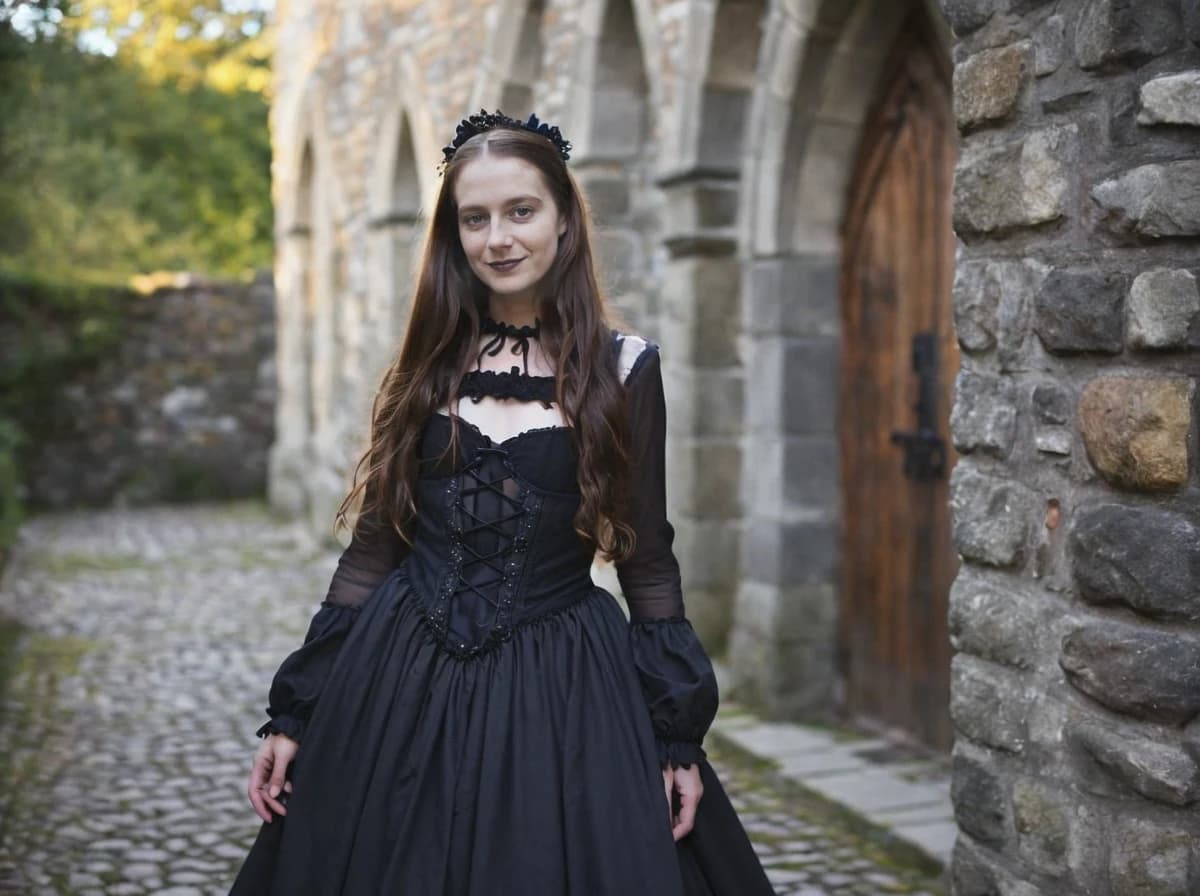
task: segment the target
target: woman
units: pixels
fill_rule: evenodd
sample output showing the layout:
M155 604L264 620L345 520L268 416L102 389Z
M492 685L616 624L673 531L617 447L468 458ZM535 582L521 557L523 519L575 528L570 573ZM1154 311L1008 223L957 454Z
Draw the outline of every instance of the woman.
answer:
M566 165L569 145L554 127L482 113L463 122L449 147L404 344L375 399L371 442L339 517L363 494L354 534L302 647L284 661L271 686L269 716L248 782L248 797L265 823L234 886L234 894L447 894L477 896L753 895L772 892L742 828L700 747L718 704L712 667L684 613L665 500L664 459L665 408L658 350L644 340L611 331L594 270L585 203ZM596 550L613 559L633 618L628 623L613 596L591 583L590 567Z

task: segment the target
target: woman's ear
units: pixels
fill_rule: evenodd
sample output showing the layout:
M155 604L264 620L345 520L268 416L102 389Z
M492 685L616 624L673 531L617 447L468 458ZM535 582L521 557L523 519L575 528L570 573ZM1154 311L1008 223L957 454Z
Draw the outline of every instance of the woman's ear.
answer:
M558 225L558 237L561 238L565 234L567 227L567 222L565 216L560 215Z

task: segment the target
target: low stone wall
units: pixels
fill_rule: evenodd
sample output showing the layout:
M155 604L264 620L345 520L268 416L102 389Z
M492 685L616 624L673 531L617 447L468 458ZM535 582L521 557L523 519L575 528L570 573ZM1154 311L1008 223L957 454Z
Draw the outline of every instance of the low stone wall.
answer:
M954 289L956 323L963 354L952 428L961 459L953 475L955 538L964 562L951 596L951 628L958 652L953 665L952 712L957 729L953 794L960 835L952 871L957 896L1200 894L1200 495L1195 472L1196 355L1200 340L1200 7L1194 0L1015 2L1008 0L942 0L956 35L955 106L963 139L955 196L955 227L963 242Z
M144 295L132 294L121 302L113 347L100 359L53 388L51 404L28 437L36 441L23 452L25 502L31 507L60 507L253 496L265 494L268 451L274 436L275 374L274 292L269 273L248 284L212 281L194 277Z

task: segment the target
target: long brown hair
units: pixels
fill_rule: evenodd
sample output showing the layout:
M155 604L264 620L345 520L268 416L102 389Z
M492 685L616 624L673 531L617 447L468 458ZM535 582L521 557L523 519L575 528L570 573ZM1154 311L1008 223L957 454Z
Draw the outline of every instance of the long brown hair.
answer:
M567 225L544 282L538 308L542 348L556 366L556 400L572 433L577 452L581 502L573 523L577 533L614 561L631 554L635 537L628 521L628 432L624 391L613 358L611 315L597 279L591 245L591 219L581 190L549 139L523 130L497 127L463 143L446 166L427 236L407 329L400 352L386 372L373 404L370 443L355 467L353 486L337 512L336 526L346 526L346 514L361 493L360 517L389 525L411 544L411 525L415 517L419 436L428 417L453 397L474 360L482 315L487 314L489 291L471 270L459 238L455 187L462 167L485 152L523 160L538 169ZM450 448L457 454L458 434L455 423Z

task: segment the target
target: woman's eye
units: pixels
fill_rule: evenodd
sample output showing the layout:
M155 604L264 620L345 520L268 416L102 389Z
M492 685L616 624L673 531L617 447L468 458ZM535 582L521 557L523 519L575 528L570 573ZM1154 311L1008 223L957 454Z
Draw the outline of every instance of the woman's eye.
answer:
M464 218L464 223L469 227L476 227L483 223L484 219L484 216L476 214L472 214Z
M518 218L518 219L530 217L534 212L534 208L522 206L523 207L516 207L513 211L514 216Z

